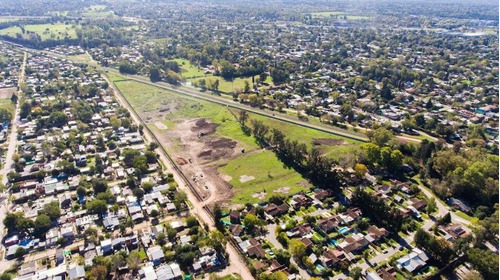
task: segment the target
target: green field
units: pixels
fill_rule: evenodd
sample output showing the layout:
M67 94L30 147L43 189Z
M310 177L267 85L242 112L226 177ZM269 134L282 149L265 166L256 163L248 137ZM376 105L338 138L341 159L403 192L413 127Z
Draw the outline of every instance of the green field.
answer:
M226 93L234 92L239 90L240 91L244 90L244 86L245 80L249 82L250 86L252 86L252 78L237 78L233 79L233 81L226 80L223 78L218 76L208 75L205 77L196 78L192 79L189 79L189 81L197 81L203 79L205 79L207 82L211 80L212 81L219 80L219 91ZM259 77L257 76L254 78L256 79Z
M114 12L109 10L106 10L107 7L104 5L93 5L83 11L82 14L83 17L95 18L99 18L112 17L116 16Z
M365 20L370 19L370 17L364 16L351 15L345 12L335 11L326 11L324 12L317 12L311 13L312 17L315 18L325 18L336 17L339 19L344 19L344 16L346 20Z
M225 162L221 161L215 164L222 165L218 171L233 178L228 182L234 187L233 203L258 202L264 200L275 194L280 194L273 191L286 187L281 194L289 194L308 189L311 185L295 170L285 167L272 151L261 151L252 135L246 135L242 130L235 116L239 114L238 110L183 95L151 85L130 80L118 74L107 73L108 76L137 111L144 114L166 107L171 108L170 113L166 114L162 122L166 127L171 129L176 126L177 122L187 119L202 118L207 118L218 125L214 136L230 138L238 142L238 145L245 148L246 154ZM276 128L284 132L286 136L292 140L296 140L307 145L309 149L313 147L313 139L334 140L342 144L334 145L319 145L323 152L332 158L336 158L339 154L351 152L358 148L359 142L312 129L271 119L250 113L250 119L259 119L272 128ZM239 178L244 175L255 177L247 182L241 182ZM149 123L149 127L156 132L160 132L154 123ZM176 144L174 138L172 143Z
M224 166L218 169L220 173L231 176L233 178L228 182L233 186L234 198L231 200L235 203L239 203L243 204L248 202L253 203L263 202L273 196L281 193L274 191L286 186L287 190L284 194L292 194L305 189L311 186L301 175L292 169L285 167L283 163L278 159L272 151L264 151L241 157L231 160ZM250 176L255 178L245 182L240 181L241 176ZM260 192L265 192L265 196L259 197L255 195Z
M209 102L200 100L190 97L182 96L173 92L145 84L127 80L123 80L119 75L107 74L131 104L136 110L144 112L157 110L167 104L175 104L176 109L165 117L163 124L170 128L174 127L177 120L181 120L187 118L207 118L218 124L216 135L231 138L239 142L239 144L248 150L252 150L258 147L253 137L244 134L239 124L236 119L226 107Z
M13 116L14 114L15 108L14 104L11 100L10 98L0 98L0 108L8 110Z
M23 35L22 30L19 26L14 26L4 29L0 29L0 35L6 35L12 37L17 37L17 34L22 34L23 38L27 39L31 38L30 37L29 33L34 33L39 34L42 40L55 39L63 39L66 37L73 39L77 38L76 31L74 26L61 23L56 24L49 24L27 25L24 26L25 32Z
M196 66L192 64L189 60L185 59L174 59L168 61L175 61L181 68L181 74L184 78L188 79L192 78L203 77L205 76L204 72Z
M98 64L94 61L92 59L89 54L85 53L83 54L68 56L68 59L76 62L81 63L92 64L96 65Z

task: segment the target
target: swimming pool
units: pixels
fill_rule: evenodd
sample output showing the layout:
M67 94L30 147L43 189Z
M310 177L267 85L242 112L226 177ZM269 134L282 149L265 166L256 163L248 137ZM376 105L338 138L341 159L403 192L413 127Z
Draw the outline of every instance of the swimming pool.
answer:
M343 227L339 229L338 232L342 234L344 234L348 232L349 232L349 228L347 227Z

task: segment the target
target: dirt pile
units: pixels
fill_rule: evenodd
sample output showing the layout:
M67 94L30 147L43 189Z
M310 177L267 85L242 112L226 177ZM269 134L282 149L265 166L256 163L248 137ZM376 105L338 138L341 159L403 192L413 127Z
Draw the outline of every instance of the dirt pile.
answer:
M194 132L198 133L200 135L207 135L211 134L215 132L218 125L214 123L208 123L206 119L202 118L202 119L197 120L194 126L191 127L191 131Z
M216 138L206 141L202 151L198 155L198 157L207 160L216 160L222 158L227 158L231 156L234 152L237 142L227 138Z

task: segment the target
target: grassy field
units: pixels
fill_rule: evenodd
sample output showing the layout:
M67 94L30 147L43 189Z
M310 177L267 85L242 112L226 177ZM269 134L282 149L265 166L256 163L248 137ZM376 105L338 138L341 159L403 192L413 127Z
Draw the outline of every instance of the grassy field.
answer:
M82 16L85 17L93 18L97 18L114 17L115 15L113 11L107 10L105 5L94 5L87 8L82 12Z
M177 94L154 86L127 80L123 80L122 76L109 73L107 74L134 107L145 112L156 110L169 103L176 104L176 111L167 115L166 120L170 122L167 126L172 126L172 121L183 118L195 118L204 117L212 119L214 122L219 124L217 131L222 136L233 138L242 142L249 148L256 147L253 138L246 135L242 132L239 125L236 120L225 107L212 103ZM311 149L315 139L335 139L344 141L339 145L322 145L316 147L321 148L324 153L333 159L337 159L339 155L352 152L357 149L361 142L349 139L308 128L276 120L253 114L250 114L250 119L255 119L262 120L266 125L283 131L288 138L304 143ZM235 115L239 114L238 110L233 110Z
M171 128L175 126L176 121L188 118L198 118L202 117L207 118L218 124L216 135L231 138L239 142L239 144L248 150L252 150L258 147L252 136L245 135L236 119L226 107L209 102L197 100L194 98L182 96L178 94L149 85L140 83L133 81L123 80L120 75L107 74L110 78L136 110L146 112L156 110L167 104L175 104L176 110L166 116L162 123Z
M260 149L251 135L245 135L235 117L240 113L235 109L228 109L227 107L183 95L151 85L129 80L118 74L107 73L108 76L137 111L144 114L166 107L175 108L170 113L166 114L162 122L166 127L171 129L176 126L177 122L187 119L200 118L207 118L218 125L214 136L230 138L237 141L239 145L245 148L246 154L226 162L216 162L225 166L219 168L219 172L232 177L229 182L234 188L233 203L257 202L267 199L274 194L280 194L273 191L287 186L287 190L283 194L290 194L307 189L311 186L301 175L292 169L285 167L272 151L257 151ZM359 142L307 128L256 115L250 113L250 119L259 119L272 128L280 129L289 138L306 144L309 148L313 148L313 140L320 139L340 140L342 144L331 146L318 146L326 153L333 158L343 153L348 153L358 148ZM252 180L241 182L240 177L244 175L253 176ZM158 132L155 123L150 123L149 127ZM260 196L255 196L258 192L263 192Z
M212 81L219 80L219 91L226 93L238 91L242 91L244 89L244 85L245 81L249 82L250 86L252 86L252 79L251 77L247 78L237 78L233 79L233 81L226 80L223 78L218 76L208 75L205 77L196 78L192 79L189 79L189 81L197 81L203 79L205 79L207 82L211 80ZM254 78L256 79L259 77L257 76Z
M15 108L14 104L11 100L10 98L0 98L0 108L5 109L12 113L13 116L14 114Z
M181 68L181 73L183 77L187 79L200 77L204 77L205 75L203 71L196 66L192 64L189 60L185 59L174 59L173 61L177 62L177 63Z
M333 17L337 16L339 20L340 19L344 19L344 15L347 20L366 20L371 18L366 16L349 15L348 13L337 11L326 11L324 12L317 12L311 13L312 17L315 18L326 18Z
M76 55L70 56L68 56L68 60L69 59L76 62L90 64L97 64L97 63L92 61L92 59L89 54L85 53L83 54Z
M48 24L28 25L24 26L26 33L22 34L22 29L18 26L14 26L4 29L0 29L0 35L6 35L12 37L16 37L16 34L21 34L25 38L29 39L29 31L40 35L42 40L55 39L63 39L66 37L73 39L77 37L75 28L71 25L69 25L62 23L56 24Z
M274 153L268 150L237 158L230 161L224 166L219 168L219 172L232 177L229 182L233 187L234 197L232 201L235 203L257 203L263 201L254 195L260 191L265 193L264 200L269 199L272 195L281 194L274 191L283 187L287 187L287 193L291 194L307 188L311 186L300 174L284 166L282 162L278 160ZM245 182L240 181L241 176L250 176L255 178Z

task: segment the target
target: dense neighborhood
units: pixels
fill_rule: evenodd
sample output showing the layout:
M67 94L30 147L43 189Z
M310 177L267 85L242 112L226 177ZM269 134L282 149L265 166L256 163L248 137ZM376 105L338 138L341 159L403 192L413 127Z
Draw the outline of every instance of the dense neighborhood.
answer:
M0 5L0 280L131 279L159 280L180 279L236 280L353 279L499 279L499 156L498 3L442 0L431 1L245 1L129 1L4 0Z

